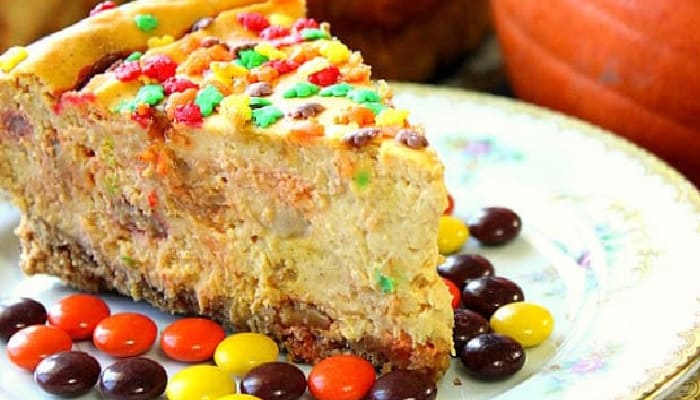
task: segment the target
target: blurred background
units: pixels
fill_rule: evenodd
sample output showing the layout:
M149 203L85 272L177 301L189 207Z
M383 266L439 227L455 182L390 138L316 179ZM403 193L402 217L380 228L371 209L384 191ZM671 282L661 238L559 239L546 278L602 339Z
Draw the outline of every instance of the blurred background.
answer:
M691 179L696 185L700 185L700 33L696 27L700 14L700 0L683 0L668 2L653 0L550 0L546 1L498 0L307 0L310 15L316 19L331 22L334 33L351 47L362 50L367 62L373 66L373 76L392 80L436 84L514 97L590 121L629 139L664 159ZM0 52L11 45L27 43L85 17L98 0L0 0Z

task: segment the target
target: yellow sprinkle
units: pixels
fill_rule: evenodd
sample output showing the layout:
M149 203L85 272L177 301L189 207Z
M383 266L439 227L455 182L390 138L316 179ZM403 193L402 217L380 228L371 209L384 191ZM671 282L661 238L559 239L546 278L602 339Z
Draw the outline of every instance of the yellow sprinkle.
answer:
M250 106L250 98L246 95L232 95L223 99L219 105L219 110L220 114L231 120L245 122L252 119L252 110Z
M287 15L278 13L274 13L269 15L269 20L270 24L275 25L277 25L288 28L292 26L294 22L294 19L293 19Z
M320 45L320 53L329 60L332 64L341 64L346 62L349 58L351 53L348 47L344 44L338 41L326 41Z
M277 49L273 45L262 43L255 46L254 50L259 53L267 57L271 60L277 60L286 59L287 57L286 53Z
M147 42L148 47L151 48L161 47L170 44L174 42L174 38L169 35L165 35L161 37L150 37Z
M376 126L403 126L409 114L409 111L405 110L396 109L390 108L385 108L376 118Z
M235 64L231 62L227 62L215 61L210 64L210 68L212 72L216 78L222 81L229 81L236 77L241 77L247 75L248 71L245 67Z
M0 68L3 72L7 73L14 69L17 65L28 57L28 52L26 48L18 46L14 46L7 50L4 54L0 55Z
M324 57L317 57L303 64L298 70L299 74L306 76L327 68L331 65L328 59Z

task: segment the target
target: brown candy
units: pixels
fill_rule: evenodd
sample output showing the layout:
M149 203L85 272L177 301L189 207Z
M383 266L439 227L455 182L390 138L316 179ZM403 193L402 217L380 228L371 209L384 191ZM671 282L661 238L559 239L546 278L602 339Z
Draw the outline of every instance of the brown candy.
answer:
M415 149L421 149L426 148L429 144L427 138L422 134L414 130L406 129L401 129L397 134L395 138L398 142L410 148Z
M342 139L345 144L355 148L361 148L365 146L371 142L375 138L380 136L382 132L380 128L362 128L349 133Z
M316 116L320 114L325 110L324 106L318 103L314 102L309 102L298 106L287 114L294 119L307 119Z
M251 97L265 97L271 95L273 92L273 88L269 83L265 82L256 82L258 83L253 83L249 85L246 89L246 94Z

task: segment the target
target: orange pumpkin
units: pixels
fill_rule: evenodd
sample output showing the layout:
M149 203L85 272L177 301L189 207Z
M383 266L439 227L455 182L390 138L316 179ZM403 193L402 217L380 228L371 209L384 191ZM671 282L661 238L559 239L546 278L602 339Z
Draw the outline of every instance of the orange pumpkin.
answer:
M511 82L515 92L520 98L591 121L626 137L662 157L700 186L700 2L696 0L663 1L655 0L547 0L492 0L493 18Z

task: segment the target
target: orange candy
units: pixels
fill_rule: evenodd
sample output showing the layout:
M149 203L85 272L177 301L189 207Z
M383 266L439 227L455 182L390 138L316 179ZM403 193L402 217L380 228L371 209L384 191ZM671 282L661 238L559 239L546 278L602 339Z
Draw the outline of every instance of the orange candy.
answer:
M113 315L101 321L95 329L93 336L93 342L97 348L105 353L114 357L128 357L140 355L146 353L155 341L157 334L157 326L150 318L142 314L127 312Z
M72 346L72 341L70 335L62 330L53 326L47 325L33 325L20 330L11 337L7 345L7 351L9 360L14 364L28 371L33 371L41 360L53 354L64 351L69 351Z
M325 359L314 365L308 376L307 381L309 390L315 399L322 400L362 400L374 383L376 376L373 366L367 361L356 356L346 355L339 356L332 356Z
M110 310L106 303L100 298L95 296L84 294L76 294L62 298L48 310L48 317L49 323L61 329L67 333L75 340L82 340L91 338L94 330L98 323L110 315Z
M199 362L211 359L218 345L225 337L224 329L217 323L211 320L203 318L185 318L174 322L164 329L160 342L160 347L167 356L177 361L190 362Z

